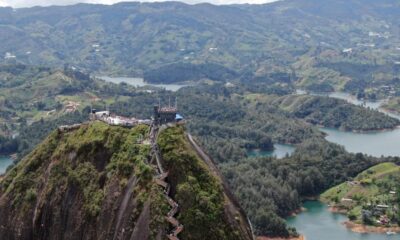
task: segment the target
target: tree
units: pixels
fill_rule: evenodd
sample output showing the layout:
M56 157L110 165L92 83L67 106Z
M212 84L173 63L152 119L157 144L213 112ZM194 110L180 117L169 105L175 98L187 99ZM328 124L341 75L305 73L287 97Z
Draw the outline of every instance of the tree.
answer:
M373 225L374 222L373 221L372 215L371 211L367 210L362 210L362 220L363 224L368 225Z
M286 225L283 219L279 218L275 213L271 212L265 212L262 211L258 212L254 219L254 222L257 227L258 225L257 232L262 233L266 233L270 236L280 236L289 237L289 232L286 228Z

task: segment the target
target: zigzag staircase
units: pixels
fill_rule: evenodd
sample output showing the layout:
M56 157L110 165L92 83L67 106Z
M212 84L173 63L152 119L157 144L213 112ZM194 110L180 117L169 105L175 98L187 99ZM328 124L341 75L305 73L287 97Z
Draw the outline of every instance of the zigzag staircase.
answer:
M156 143L156 134L157 130L153 129L152 130L151 138L152 142L152 154L157 162L157 167L158 175L154 179L157 185L161 186L164 190L164 195L167 199L168 203L171 207L171 209L164 218L175 228L167 234L168 239L173 240L179 240L178 234L182 232L184 228L183 226L175 217L179 210L179 204L172 199L169 195L170 191L170 185L165 181L168 176L168 172L164 172L161 162L161 155L159 151L158 147Z

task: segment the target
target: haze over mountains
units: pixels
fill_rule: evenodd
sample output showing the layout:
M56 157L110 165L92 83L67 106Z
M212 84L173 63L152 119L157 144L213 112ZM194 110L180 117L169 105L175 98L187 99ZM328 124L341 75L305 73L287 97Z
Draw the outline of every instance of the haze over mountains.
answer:
M9 6L19 8L37 6L66 5L70 5L80 3L106 4L114 4L120 2L127 2L129 1L113 0L61 0L55 2L54 0L33 0L35 1L29 0L0 0L0 6ZM213 0L209 1L193 0L187 0L185 1L181 1L189 4L193 4L198 3L207 2L215 4L233 4L244 3L257 4L273 2L277 0ZM143 2L154 2L150 0L146 1L140 1Z

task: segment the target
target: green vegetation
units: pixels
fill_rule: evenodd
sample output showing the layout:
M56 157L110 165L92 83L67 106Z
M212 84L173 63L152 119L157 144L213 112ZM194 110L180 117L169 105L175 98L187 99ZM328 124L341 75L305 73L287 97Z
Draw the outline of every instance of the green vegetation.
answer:
M273 100L271 104L277 104L282 109L290 113L295 117L303 119L310 123L327 127L335 128L347 131L365 131L394 128L400 124L399 120L390 117L376 110L371 110L346 102L347 101L326 97L320 97L304 95L298 96L293 95L291 96L284 96Z
M16 222L23 224L42 224L57 229L56 234L62 234L74 230L71 237L81 235L83 230L87 236L95 236L99 239L109 239L110 234L114 234L116 224L122 219L125 231L130 234L134 231L132 226L148 235L150 239L156 239L170 226L164 218L170 209L162 189L153 182L155 172L150 163L149 127L144 125L135 127L131 129L112 126L99 122L93 122L88 124L84 124L78 129L64 132L54 131L33 151L8 172L0 182L0 196L2 200L0 207L2 214L1 224L5 226L12 223L13 226L6 227L7 234L14 234L14 226ZM240 216L236 206L232 206L231 196L226 194L220 178L212 173L208 166L196 155L185 138L183 127L165 129L160 135L158 141L165 161L164 166L169 172L168 180L174 199L180 204L178 219L184 226L184 230L181 234L186 239L249 239L247 219ZM65 214L74 216L75 225L60 228L58 223L63 226L69 221ZM41 234L38 230L30 227L31 234ZM96 230L88 233L87 228ZM98 224L105 228L97 228ZM119 215L121 208L123 216ZM148 140L142 142L143 138Z
M97 123L63 135L51 132L60 125L86 121L92 102L94 108L104 109L106 104L117 114L148 119L152 113L151 106L158 103L159 97L164 104L170 97L178 96L180 112L188 119L187 127L216 161L254 224L256 233L275 236L296 235L295 231L286 227L282 218L299 208L303 197L318 194L333 186L353 178L360 172L382 161L400 162L398 158L380 159L347 153L343 148L325 141L324 136L315 125L358 131L395 128L399 122L374 111L351 105L343 101L320 97L289 95L298 87L313 91L343 90L363 99L378 99L394 96L385 107L393 111L399 111L400 76L397 26L399 6L397 1L349 0L344 4L340 1L288 0L266 5L242 5L218 6L207 4L189 5L181 3L122 3L110 6L80 4L75 6L53 7L48 12L39 7L16 12L9 8L0 8L1 26L8 34L0 34L0 52L9 57L1 58L0 75L0 154L18 153L23 162L8 172L1 184L0 190L9 193L11 206L27 212L36 200L43 204L53 195L60 205L62 199L80 199L87 219L101 218L102 203L116 201L108 198L109 188L117 197L127 184L132 173L140 179L134 195L138 197L138 206L132 216L136 220L149 201L154 214L150 224L166 227L162 216L167 210L164 200L150 180L152 171L145 163L150 148L136 143L136 136L148 134L145 126L132 130L113 128ZM189 229L184 238L202 238L205 233L218 240L236 234L222 221L224 197L217 182L187 145L181 128L173 128L165 131L159 140L167 163L172 170L187 173L174 177L175 195L180 200L188 199L195 203L192 211L185 211L179 217ZM363 205L348 210L352 220L373 223L377 215L370 207L379 202L392 201L386 193L397 179L397 173L374 169L385 177L367 173L360 181L359 189L350 197ZM150 93L123 83L118 85L109 84L67 67L55 71L68 63L99 75L143 76L148 82L167 83L186 81L203 82L199 86L182 89L176 93L161 91ZM296 144L297 150L293 156L278 160L273 158L247 159L246 150L257 148L271 151L274 143ZM337 188L342 192L329 193L331 201L338 202L350 191L345 183ZM218 223L219 231L210 231L202 224L209 221ZM28 66L19 63L45 64L52 67ZM29 155L26 155L49 134L48 138ZM71 191L62 195L66 186L74 186ZM385 212L395 222L395 212ZM40 174L49 171L48 179L43 179ZM44 192L39 189L37 182L43 183ZM186 210L190 207L184 201L182 208ZM154 229L150 236L158 235Z
M399 189L400 173L400 166L393 163L381 163L366 170L357 175L354 179L345 182L328 190L321 195L321 199L332 204L337 208L347 212L349 219L357 223L378 226L395 226L400 224L399 211L400 198L398 193Z
M20 153L20 157L24 156L28 153L52 131L61 125L79 123L86 121L90 110L90 105L94 108L103 109L108 105L122 100L126 95L139 94L140 90L125 84L115 85L93 78L86 74L68 67L61 70L17 64L0 66L0 105L3 109L0 113L0 154Z
M170 175L169 180L171 184L175 200L180 203L180 213L177 219L184 225L185 230L182 234L182 238L187 239L241 239L240 234L233 229L231 225L224 221L225 196L218 176L214 176L203 161L199 158L189 144L185 137L183 128L178 127L169 128L161 132L159 138L158 143L164 159L166 168L168 169Z
M148 234L151 239L155 239L161 229L167 229L168 225L164 217L170 209L161 189L153 182L154 171L148 163L150 151L150 146L137 141L148 136L149 126L138 126L132 129L117 127L111 127L103 123L96 122L89 124L83 125L77 130L62 133L54 131L28 155L7 173L0 181L0 195L7 205L0 204L2 215L1 221L3 226L12 222L13 226L8 227L7 234L11 234L14 228L14 224L18 222L27 226L33 224L44 224L57 230L56 234L69 234L73 232L72 236L85 235L98 239L108 239L113 232L117 217L117 211L125 194L131 187L133 192L125 213L129 218L128 226L135 226L138 221L148 222L150 229ZM74 216L75 225L67 227L65 214ZM33 234L41 238L40 233L31 229ZM139 218L144 214L149 214L145 220ZM38 221L35 217L41 218L44 214L47 218ZM66 227L59 228L58 221L62 225Z
M95 107L99 106L103 107L116 101L121 97L140 91L134 87L123 84L117 85L109 83L103 81L92 77L88 74L67 66L62 69L22 65L20 64L10 64L8 65L0 65L0 105L2 108L0 115L1 128L0 133L7 135L11 135L21 125L27 125L45 119L55 119L65 114L80 111L91 105Z
M344 90L355 94L366 91L366 96L381 98L388 95L396 95L400 90L399 69L398 32L394 26L399 25L396 13L400 10L396 0L374 1L350 0L345 4L336 1L322 2L314 0L288 0L266 5L241 5L219 6L207 4L189 5L182 3L122 3L111 6L93 5L81 5L52 8L47 11L34 8L14 12L12 8L1 8L0 16L3 28L9 33L0 35L2 62L12 63L16 62L42 64L53 67L60 67L67 63L103 75L145 76L149 81L162 82L197 80L207 78L223 81L234 79L244 82L255 81L259 83L285 82L293 86L320 91ZM385 89L388 84L392 89Z
M266 235L279 236L297 235L293 229L287 229L282 218L299 208L303 197L317 194L353 176L376 163L380 160L346 153L344 149L325 141L323 133L309 123L347 129L365 130L385 127L390 128L398 122L374 111L350 105L343 101L313 96L286 95L292 91L284 84L235 83L230 85L216 82L182 89L175 93L160 90L156 93L148 93L124 84L115 85L93 80L97 96L103 96L112 112L122 115L148 119L152 114L152 105L158 102L159 97L164 104L171 97L178 96L180 113L188 118L188 128L223 170L225 177L254 224L257 233ZM24 156L49 133L60 125L81 122L87 120L90 107L85 107L80 111L38 121L31 124L22 124L18 127L20 134L16 139L19 155ZM121 151L110 160L105 171L123 177L118 185L125 186L134 166L136 175L149 176L150 169L143 165L146 148L140 148L134 165L128 151ZM89 216L96 216L104 194L91 184L102 179L103 174L95 175L89 166L82 166L72 169L71 179L78 185L89 186L83 196L93 196L92 201L86 207ZM297 144L297 152L291 157L279 160L271 158L261 159L247 159L247 150L257 148L268 150L272 149L274 143L282 143ZM215 210L213 214L195 217L193 213L188 212L189 216L181 216L193 229L195 221L217 220L221 197L213 187L215 183L210 183L208 179L204 184L213 191L205 194L205 198L210 200L210 206L197 206ZM178 189L187 197L199 192L202 196L205 187L196 177L190 176ZM338 171L338 165L346 166L345 161L356 164L351 169L343 168L343 172ZM85 180L79 175L91 172L93 181ZM118 146L122 144L119 139L126 139L122 137L109 140ZM181 132L171 134L171 140L180 136ZM154 224L162 223L162 219L154 219ZM96 135L88 135L90 139L97 140ZM185 167L184 162L174 167ZM102 109L101 102L95 108ZM220 236L219 233L212 232L213 236ZM189 153L188 160L194 161ZM26 199L33 199L33 193ZM113 150L117 146L107 146ZM163 211L162 207L153 211ZM179 158L173 160L182 161L179 154ZM77 182L76 177L83 180ZM143 129L142 135L147 135ZM184 141L178 138L177 142ZM157 197L152 195L157 202Z
M291 229L286 229L285 224L281 217L285 217L297 210L301 207L301 201L306 197L313 197L334 186L354 177L360 172L384 160L364 156L363 154L349 154L341 147L322 140L310 139L297 146L295 153L292 156L281 159L269 158L243 159L237 162L221 163L220 167L234 192L247 212L258 234L266 234L270 236L288 236ZM387 160L399 162L399 158L386 159Z
M81 190L83 196L83 208L88 216L94 217L98 215L101 209L106 189L102 186L99 186L99 182L104 181L104 177L110 179L115 177L123 181L128 178L134 172L136 176L140 177L143 184L147 184L152 178L151 170L146 163L149 152L149 146L135 143L140 135L144 135L149 130L141 125L133 130L116 127L112 128L102 123L95 123L88 126L83 126L78 130L71 133L61 134L54 132L37 148L10 171L7 174L1 185L1 190L12 193L14 207L17 208L24 204L30 204L34 199L38 190L35 183L41 182L42 174L49 166L50 162L59 159L53 164L47 184L47 191L57 193L56 197L62 197L64 193L59 190L74 186ZM21 198L21 194L26 196Z
M73 96L85 95L87 89L95 90L96 86L95 82L86 74L77 74L67 68L63 71L39 67L20 65L5 65L0 67L0 103L4 109L1 120L6 121L14 120L11 122L17 125L17 123L37 121L41 118L48 118L61 113L71 111L75 105L76 109L81 109L85 106L80 106L81 102L73 104L66 101L59 101L57 98L64 95ZM89 95L86 98L86 105L89 100Z

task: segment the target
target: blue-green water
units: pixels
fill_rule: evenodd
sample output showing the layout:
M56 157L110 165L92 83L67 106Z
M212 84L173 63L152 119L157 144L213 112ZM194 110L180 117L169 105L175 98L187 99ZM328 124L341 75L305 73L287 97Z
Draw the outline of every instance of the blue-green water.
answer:
M278 158L278 159L283 158L287 155L291 155L295 150L295 147L291 145L279 144L274 144L274 148L276 148L272 151L252 150L248 150L247 155L250 157L273 157L271 156Z
M152 84L144 82L144 78L138 78L118 77L109 77L104 76L100 77L97 77L107 82L118 84L123 82L133 86L139 87L148 86L152 86L167 89L165 90L173 91L175 92L181 88L190 85L178 84Z
M393 239L400 240L400 234L392 235L374 233L362 234L353 232L346 228L342 223L348 220L347 217L341 214L331 213L326 205L318 201L308 201L303 204L306 211L301 213L295 217L291 217L287 219L288 225L295 227L299 233L305 236L307 240L395 240Z
M0 174L6 173L4 172L6 171L8 166L10 166L13 162L13 160L9 157L4 156L0 156Z
M342 92L320 93L312 92L308 93L307 91L302 90L298 90L297 89L296 94L301 95L307 94L317 96L326 96L332 98L341 99L346 101L355 105L363 106L363 107L377 110L390 116L394 118L400 119L400 115L388 111L382 108L383 104L389 100L387 99L376 101L365 101L357 99L356 97L348 93Z
M322 131L328 134L326 138L327 140L341 145L345 147L347 151L355 153L361 152L362 153L377 157L384 156L400 156L400 128L392 130L360 133L340 131L335 129L321 128ZM330 93L309 93L310 95L327 96L332 98L341 99L353 104L380 111L394 118L400 119L400 115L391 113L381 108L382 104L388 100L372 101L363 101L359 100L350 94L342 92L334 92ZM308 94L307 92L299 90L296 94Z
M289 225L295 227L299 233L305 236L307 240L390 240L400 240L400 235L391 235L374 233L362 234L353 232L346 228L342 223L348 220L345 215L330 212L325 204L317 201L309 201L304 203L304 207L307 211L301 213L297 216L288 218L287 221ZM392 130L386 131L362 133L346 132L335 129L321 128L322 131L328 134L327 140L341 145L345 147L347 151L356 153L359 152L378 157L382 156L400 156L400 128ZM391 114L380 107L384 101L370 102L369 101L363 102L346 93L336 92L337 93L319 94L312 93L312 95L322 95L345 100L353 104L362 106L367 108L376 109L392 117L400 119L400 115ZM306 94L303 92L298 92L298 94Z
M322 128L321 130L329 135L326 138L328 141L336 143L344 146L347 151L355 153L361 152L369 155L377 157L384 156L400 156L400 128L393 130L377 132L360 133L348 132L341 131L334 129Z

